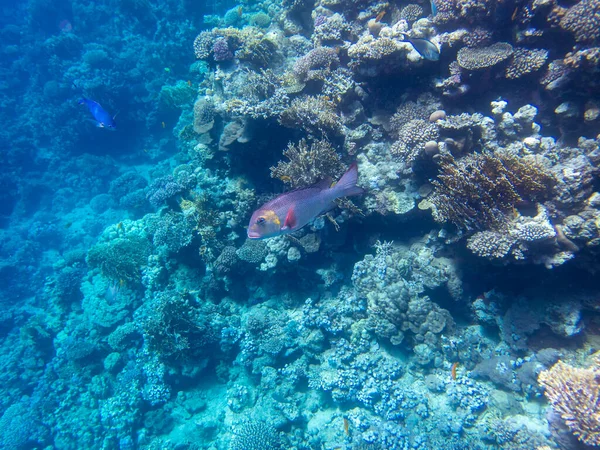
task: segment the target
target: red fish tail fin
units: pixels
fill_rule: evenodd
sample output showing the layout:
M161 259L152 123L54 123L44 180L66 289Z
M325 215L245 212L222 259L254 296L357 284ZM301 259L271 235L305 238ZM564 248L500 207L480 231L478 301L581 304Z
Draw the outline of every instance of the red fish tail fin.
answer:
M356 184L358 180L358 170L357 163L353 162L348 169L333 188L335 190L338 197L360 195L364 194L364 189L360 188Z

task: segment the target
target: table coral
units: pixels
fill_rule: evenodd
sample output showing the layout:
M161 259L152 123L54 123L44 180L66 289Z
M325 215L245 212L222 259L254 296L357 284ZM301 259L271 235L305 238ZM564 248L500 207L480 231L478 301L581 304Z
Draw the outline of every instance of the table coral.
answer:
M499 42L486 47L478 47L474 48L466 47L462 48L458 53L457 58L458 64L463 68L469 70L477 70L490 68L508 59L513 53L513 48L509 43Z

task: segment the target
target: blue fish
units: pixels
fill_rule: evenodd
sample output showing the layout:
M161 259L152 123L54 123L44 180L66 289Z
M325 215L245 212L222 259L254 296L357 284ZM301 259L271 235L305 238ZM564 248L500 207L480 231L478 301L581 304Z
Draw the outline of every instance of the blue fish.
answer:
M437 14L437 7L434 0L430 0L430 4L431 8L432 17L435 17Z
M416 38L410 38L406 33L402 33L407 41L409 42L422 57L428 60L434 61L438 61L440 56L440 52L437 46L430 41L426 39Z
M98 103L90 99L84 97L79 100L78 104L84 104L88 109L93 116L97 127L110 129L115 131L116 127L116 123L113 116L112 116Z

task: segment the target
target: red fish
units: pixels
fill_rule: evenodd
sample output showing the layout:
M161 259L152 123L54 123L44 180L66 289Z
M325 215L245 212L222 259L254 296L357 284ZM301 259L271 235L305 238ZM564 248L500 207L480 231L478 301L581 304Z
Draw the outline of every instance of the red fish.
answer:
M310 187L285 193L267 203L253 213L248 228L247 234L250 239L264 239L294 232L301 228L318 216L332 209L335 205L334 200L342 197L362 194L364 190L356 185L358 174L357 164L353 163L346 172L335 185L331 187L331 179L327 178Z

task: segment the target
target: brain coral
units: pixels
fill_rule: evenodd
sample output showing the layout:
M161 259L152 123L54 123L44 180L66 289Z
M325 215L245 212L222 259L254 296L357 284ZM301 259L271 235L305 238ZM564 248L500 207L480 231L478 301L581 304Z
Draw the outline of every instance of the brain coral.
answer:
M536 49L532 50L524 48L516 48L513 54L513 58L505 70L506 79L515 79L538 70L545 65L548 55L548 51L543 49Z
M568 9L560 21L560 25L564 30L572 32L578 42L591 42L600 39L600 2L597 0L582 0L577 4Z
M233 438L230 445L230 450L275 450L281 448L281 442L276 430L270 425L261 422L245 421L235 430Z
M458 52L457 59L459 65L464 69L471 70L486 69L506 60L513 54L513 47L507 43L500 42L487 47L473 48L463 48Z

